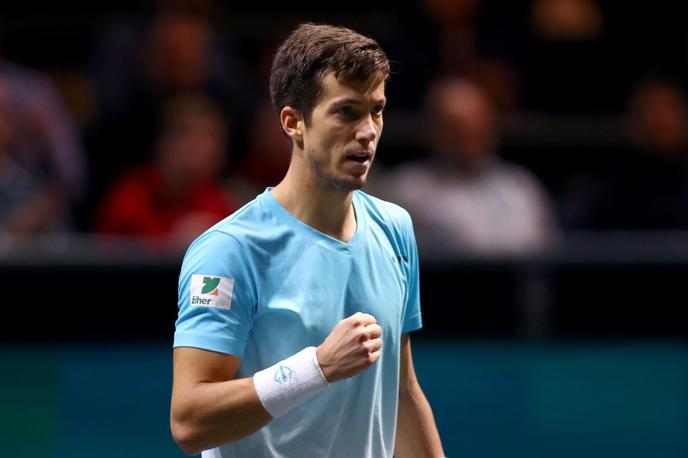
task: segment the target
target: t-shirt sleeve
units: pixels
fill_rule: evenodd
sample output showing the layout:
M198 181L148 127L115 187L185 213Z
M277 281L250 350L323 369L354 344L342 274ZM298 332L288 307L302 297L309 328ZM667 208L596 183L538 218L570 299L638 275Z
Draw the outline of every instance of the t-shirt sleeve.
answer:
M179 310L174 337L173 347L192 347L240 356L243 355L249 333L253 323L256 303L249 262L243 248L236 238L226 233L218 231L211 231L201 236L192 243L184 257L179 278L178 297L178 306Z
M408 253L407 271L408 279L408 288L403 318L402 329L403 333L414 331L422 328L422 320L420 302L419 265L417 245L410 216L406 212L406 217L403 236L404 240L404 244Z

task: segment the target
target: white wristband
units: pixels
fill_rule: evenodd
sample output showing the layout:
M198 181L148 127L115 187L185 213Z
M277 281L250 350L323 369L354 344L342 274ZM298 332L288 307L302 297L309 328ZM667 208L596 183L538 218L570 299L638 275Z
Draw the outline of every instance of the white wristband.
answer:
M273 418L277 418L327 387L328 383L317 360L316 347L310 346L266 369L260 371L254 374L253 379L258 396L264 407Z

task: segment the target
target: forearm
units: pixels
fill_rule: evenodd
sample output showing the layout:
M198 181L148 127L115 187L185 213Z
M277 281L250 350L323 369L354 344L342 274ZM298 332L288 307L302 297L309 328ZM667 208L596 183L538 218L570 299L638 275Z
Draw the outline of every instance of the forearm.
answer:
M317 347L307 347L297 353L258 372L252 378L234 379L242 360L237 356L187 347L179 347L174 349L174 380L172 397L171 420L172 433L176 441L185 452L191 454L242 438L258 430L273 418L277 418L328 387L329 383L351 377L365 370L379 359L382 344L381 330L374 317L359 312L339 322L321 345ZM322 371L323 366L327 371L327 375Z
M172 405L171 426L175 439L186 453L193 454L242 438L258 430L272 419L259 400L252 377L220 382L200 382L188 389L183 400Z
M444 457L442 445L430 405L420 387L416 382L413 385L400 391L396 437L395 458L421 458L425 457L432 458Z

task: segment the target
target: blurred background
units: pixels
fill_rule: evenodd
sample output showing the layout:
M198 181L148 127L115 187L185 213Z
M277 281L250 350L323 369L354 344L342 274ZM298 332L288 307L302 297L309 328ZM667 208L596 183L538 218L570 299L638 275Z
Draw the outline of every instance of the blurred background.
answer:
M199 233L279 181L288 166L290 150L268 100L267 79L273 51L291 29L304 20L349 26L378 40L393 63L383 135L367 191L405 206L413 216L419 245L424 328L413 337L417 373L434 410L448 457L688 457L688 322L685 317L688 265L688 30L673 1L619 2L600 0L424 0L271 5L266 1L151 0L75 5L28 1L0 5L0 287L3 291L0 345L0 455L8 457L182 457L169 432L168 417L171 382L171 346L177 310L177 278L185 248Z

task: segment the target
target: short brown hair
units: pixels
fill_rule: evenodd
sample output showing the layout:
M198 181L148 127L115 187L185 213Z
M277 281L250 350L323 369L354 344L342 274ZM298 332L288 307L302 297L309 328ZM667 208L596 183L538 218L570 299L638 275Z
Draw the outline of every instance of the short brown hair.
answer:
M292 106L303 114L306 122L310 122L310 116L323 90L321 78L331 71L337 78L341 77L350 81L366 81L377 72L386 81L390 73L390 65L387 56L376 41L344 27L304 23L294 30L278 49L273 60L270 76L270 93L273 105L278 113L286 106Z

